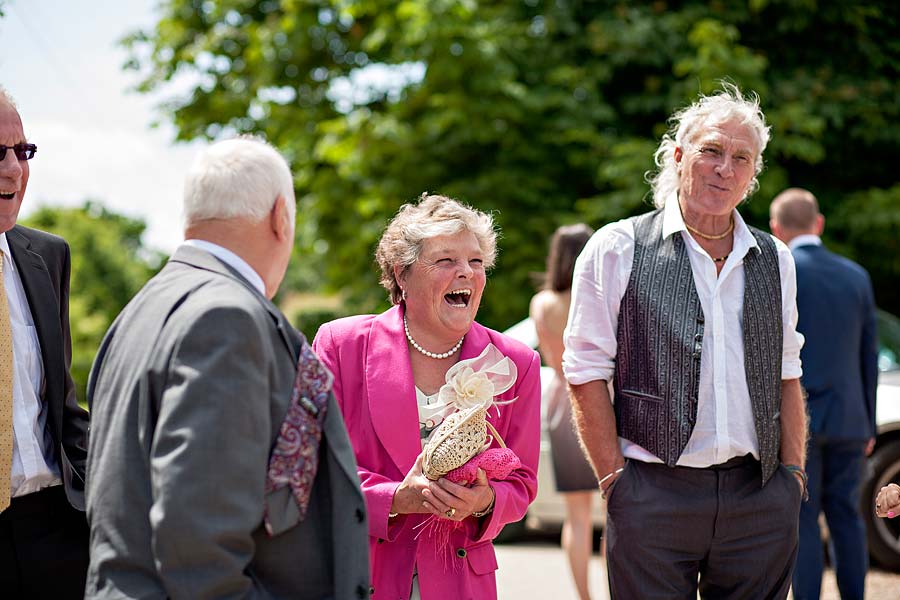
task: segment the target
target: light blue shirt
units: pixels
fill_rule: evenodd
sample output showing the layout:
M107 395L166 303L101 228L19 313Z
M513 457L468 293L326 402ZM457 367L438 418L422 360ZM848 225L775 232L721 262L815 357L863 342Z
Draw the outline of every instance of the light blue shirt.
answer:
M819 236L812 234L802 234L795 237L788 242L788 248L792 251L798 247L812 245L817 246L821 246L822 242Z
M234 269L265 297L266 295L265 285L261 276L245 261L240 256L225 248L205 240L193 239L187 239L181 245L197 248L206 251L227 264Z

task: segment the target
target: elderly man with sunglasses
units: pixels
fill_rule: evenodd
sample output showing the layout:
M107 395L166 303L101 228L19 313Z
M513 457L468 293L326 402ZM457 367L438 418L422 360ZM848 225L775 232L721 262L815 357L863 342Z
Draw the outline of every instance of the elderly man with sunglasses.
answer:
M84 483L89 415L78 406L70 372L71 344L68 316L70 257L68 245L61 238L15 224L29 178L29 162L38 148L26 141L21 119L11 97L0 87L0 591L3 598L83 598L88 559L88 530L84 513Z

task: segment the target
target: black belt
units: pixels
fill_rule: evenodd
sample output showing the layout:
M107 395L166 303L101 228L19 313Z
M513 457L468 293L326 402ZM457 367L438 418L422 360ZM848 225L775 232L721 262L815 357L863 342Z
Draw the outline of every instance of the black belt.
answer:
M40 489L39 491L11 498L10 506L0 513L0 522L9 520L13 520L51 512L58 509L61 501L67 502L63 484Z
M727 470L737 468L759 465L759 461L751 454L747 454L742 456L734 457L723 463L712 465L705 468L713 470Z

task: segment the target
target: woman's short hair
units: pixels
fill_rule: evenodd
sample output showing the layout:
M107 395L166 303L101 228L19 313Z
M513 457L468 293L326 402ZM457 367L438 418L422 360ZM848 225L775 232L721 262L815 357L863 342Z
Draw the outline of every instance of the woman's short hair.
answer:
M545 289L562 292L570 289L572 285L573 273L575 261L594 232L588 225L581 223L558 227L551 238L546 267Z
M277 150L262 139L251 136L242 136L213 144L199 155L188 172L184 186L183 222L185 227L200 222L213 219L248 218L255 222L259 222L268 215L279 195L284 196L292 221L296 208L292 176L287 162Z
M426 192L421 195L417 203L405 203L385 228L377 247L375 257L381 269L380 283L388 290L392 304L399 304L402 299L402 291L394 272L394 267L399 266L403 272L418 260L425 240L436 236L451 235L467 230L475 235L483 255L484 267L488 269L493 266L496 258L496 232L492 216L443 195L430 195Z
M737 86L723 81L722 90L710 96L702 96L693 104L676 112L669 120L670 127L653 156L658 171L647 174L647 181L650 185L654 206L662 208L669 196L679 190L680 176L674 154L675 148L687 146L708 127L735 120L748 128L756 140L755 172L743 198L749 197L758 187L758 175L763 167L762 155L769 141L770 131L760 107L758 94L752 92L745 97Z

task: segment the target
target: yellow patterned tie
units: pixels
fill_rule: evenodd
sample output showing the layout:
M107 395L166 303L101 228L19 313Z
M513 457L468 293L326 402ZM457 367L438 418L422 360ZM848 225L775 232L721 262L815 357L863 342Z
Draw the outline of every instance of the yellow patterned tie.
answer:
M0 511L6 510L10 503L11 472L13 448L13 359L12 336L8 299L3 278L3 262L4 254L0 250Z

